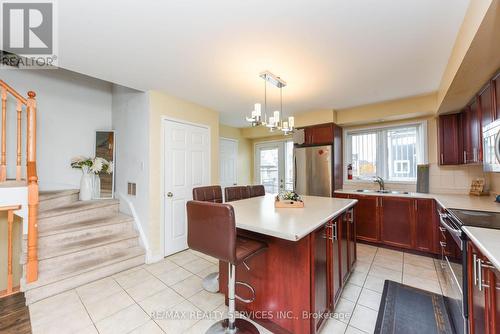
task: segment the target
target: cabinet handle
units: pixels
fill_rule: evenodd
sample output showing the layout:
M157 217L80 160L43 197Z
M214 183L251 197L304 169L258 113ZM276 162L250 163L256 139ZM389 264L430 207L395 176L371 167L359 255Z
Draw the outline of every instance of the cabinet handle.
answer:
M414 207L415 211L418 211L418 201L416 200L414 200Z
M479 291L482 291L484 286L482 280L482 268L481 260L479 259L477 259L477 269L478 287Z
M337 223L336 223L332 225L332 242L338 240L337 231Z
M380 207L383 207L383 200L384 199L380 198Z
M439 242L441 247L444 248L446 247L446 242L441 241Z
M473 148L473 158L474 162L477 162L478 161L477 156L478 156L477 153L477 148Z
M447 229L441 226L439 226L439 230L442 232L445 232L446 230Z
M477 255L475 254L473 254L473 275L474 285L477 286Z
M463 156L464 163L467 163L467 157L466 152L464 149Z
M441 165L445 164L444 163L444 155L442 152L440 155Z

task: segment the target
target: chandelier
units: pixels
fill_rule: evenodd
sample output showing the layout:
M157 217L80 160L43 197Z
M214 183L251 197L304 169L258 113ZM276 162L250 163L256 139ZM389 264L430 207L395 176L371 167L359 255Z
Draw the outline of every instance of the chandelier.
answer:
M260 103L256 103L250 117L246 117L246 121L250 123L252 127L263 126L267 127L270 132L281 131L286 135L293 133L294 129L294 117L290 116L285 120L281 120L281 116L283 115L283 97L282 90L287 84L284 80L268 71L264 71L259 75L264 81L264 110L262 114L262 107ZM270 117L267 116L267 84L269 83L280 89L280 110L275 110Z

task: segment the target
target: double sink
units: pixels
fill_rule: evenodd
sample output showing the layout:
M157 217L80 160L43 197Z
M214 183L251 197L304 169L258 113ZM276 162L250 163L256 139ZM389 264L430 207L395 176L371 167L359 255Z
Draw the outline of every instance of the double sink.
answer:
M371 193L390 194L396 194L394 195L401 194L409 194L409 192L403 191L382 190L375 190L363 189L359 189L355 191L357 192L364 193Z

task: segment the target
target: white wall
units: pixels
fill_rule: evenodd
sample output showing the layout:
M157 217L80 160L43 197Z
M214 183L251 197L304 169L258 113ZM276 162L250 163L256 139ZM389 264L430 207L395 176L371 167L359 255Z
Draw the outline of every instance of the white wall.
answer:
M141 230L143 242L147 243L146 238L148 234L149 210L149 191L148 186L149 180L149 94L113 84L112 93L112 122L113 128L116 132L116 159L115 190L120 200L120 211L136 216ZM137 196L127 196L127 182L136 182ZM145 248L149 251L149 246L145 244Z
M111 109L112 99L111 92L112 84L62 69L48 70L31 70L1 69L0 78L25 97L28 90L35 90L38 107L37 120L37 167L41 190L79 188L81 171L70 168L70 161L73 156L82 155L92 156L94 152L95 138L95 130L111 129ZM8 178L15 178L16 152L16 119L15 102L14 98L9 98L7 110L8 126L7 136ZM23 135L26 136L25 125L25 114L23 111ZM23 144L23 165L25 165L25 148Z

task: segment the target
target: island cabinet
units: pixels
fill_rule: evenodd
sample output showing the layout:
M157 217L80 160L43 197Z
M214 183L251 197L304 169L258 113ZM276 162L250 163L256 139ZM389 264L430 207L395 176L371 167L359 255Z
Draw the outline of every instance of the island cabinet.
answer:
M239 235L264 241L269 246L266 250L245 261L250 270L243 265L236 266L236 280L250 284L255 291L255 300L249 304L236 299L236 309L248 313L254 320L274 333L318 334L335 309L347 279L353 269L356 258L355 227L355 208L351 207L329 220L306 236L295 241L283 239L240 229ZM228 268L226 263L219 262L219 289L227 295L227 284ZM246 299L251 299L251 292L242 285L236 285L236 294Z
M500 333L500 271L493 266L470 240L467 246L467 264L468 288L469 334L495 334Z
M438 229L439 221L434 199L387 196L349 194L335 193L336 197L345 198L357 199L358 201L355 212L355 226L350 227L356 229L355 233L357 240L397 247L435 254L440 252Z

